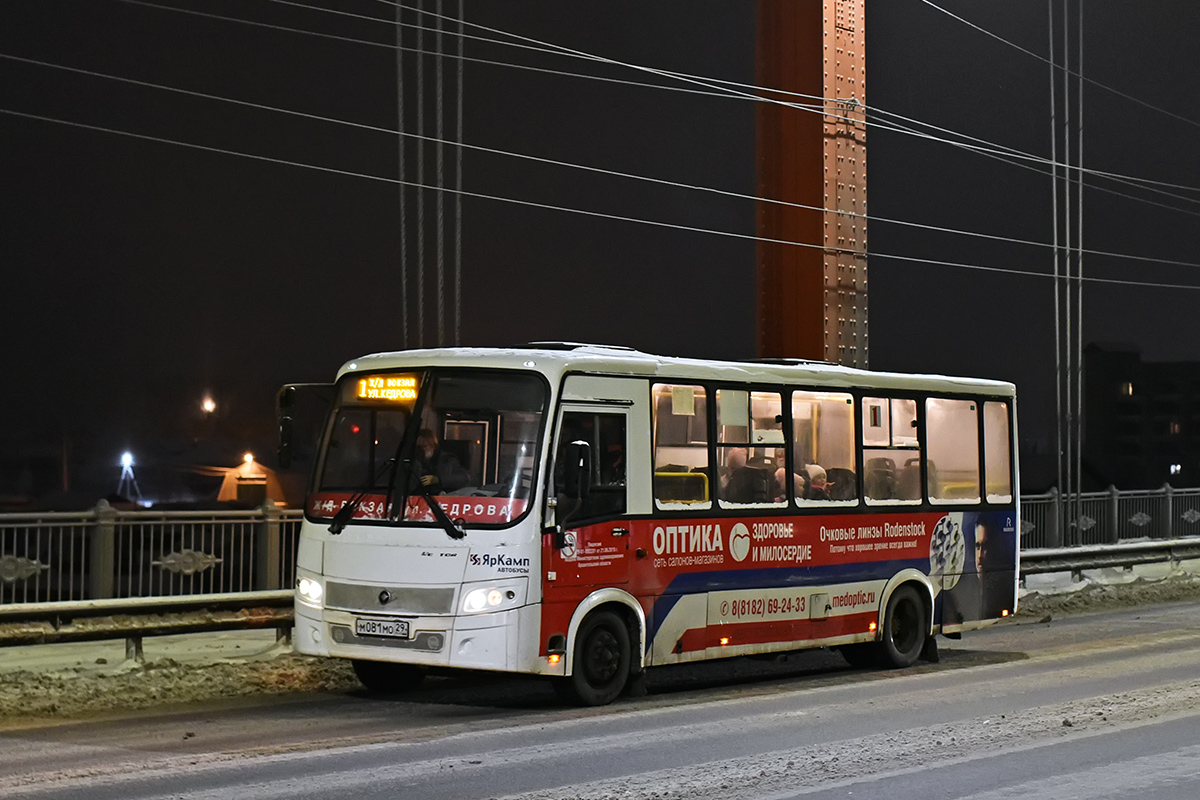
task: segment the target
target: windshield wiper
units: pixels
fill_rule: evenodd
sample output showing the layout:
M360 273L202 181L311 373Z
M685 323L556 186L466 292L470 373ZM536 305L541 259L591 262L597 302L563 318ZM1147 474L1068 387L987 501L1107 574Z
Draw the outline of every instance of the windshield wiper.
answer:
M426 502L437 521L450 538L457 540L463 539L466 535L465 526L465 521L461 519L455 520L451 519L440 502L428 489L425 485L418 480L417 484L419 492Z
M407 502L411 493L410 484L415 482L416 490L425 500L436 520L450 538L457 540L466 537L464 520L452 520L439 502L419 479L413 482L413 466L416 441L423 410L436 382L435 377L426 372L421 382L421 387L406 429L393 460L396 465L389 483L385 504L389 520L395 522L404 520L407 515ZM397 494L397 486L401 487ZM394 495L396 502L392 503Z
M393 521L403 521L407 516L407 502L412 490L407 487L415 487L415 491L425 500L436 520L450 538L457 540L465 537L465 523L462 519L454 520L449 517L441 503L418 478L413 478L413 459L409 456L399 461L398 467L393 474L388 490L388 500L390 504L397 482L403 489L398 495L396 504L391 506L389 518Z
M394 456L382 464L380 468L372 478L339 509L334 516L328 529L331 534L337 535L342 532L362 502L375 486L386 470L396 464L398 458Z

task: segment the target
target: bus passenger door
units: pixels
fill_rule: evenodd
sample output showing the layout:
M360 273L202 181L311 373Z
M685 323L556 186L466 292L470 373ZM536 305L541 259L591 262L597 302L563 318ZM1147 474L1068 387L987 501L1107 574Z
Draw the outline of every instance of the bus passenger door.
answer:
M626 476L629 426L627 408L619 407L572 405L563 405L556 431L553 482L553 516L555 527L547 569L554 574L552 586L592 586L621 585L628 582L630 530L626 517L629 508ZM572 442L587 442L590 458L589 490L584 498L569 497L564 474L568 448Z

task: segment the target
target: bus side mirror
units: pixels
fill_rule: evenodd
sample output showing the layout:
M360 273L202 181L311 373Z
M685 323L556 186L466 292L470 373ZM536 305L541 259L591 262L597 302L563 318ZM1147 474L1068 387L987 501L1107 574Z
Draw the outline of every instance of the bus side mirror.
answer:
M297 393L295 385L284 385L277 394L277 414L279 415L278 430L277 458L279 467L285 469L291 465L291 452L293 437L293 420L289 413L295 406Z
M289 410L295 406L296 398L296 387L293 385L285 385L279 392L277 398L277 407L281 412Z
M278 460L278 464L280 468L287 469L291 463L291 451L293 435L293 419L289 416L282 416L279 420L277 456Z
M563 494L567 497L581 502L587 499L591 489L592 459L591 448L587 441L578 440L569 443L566 449L566 459L563 476L564 480Z

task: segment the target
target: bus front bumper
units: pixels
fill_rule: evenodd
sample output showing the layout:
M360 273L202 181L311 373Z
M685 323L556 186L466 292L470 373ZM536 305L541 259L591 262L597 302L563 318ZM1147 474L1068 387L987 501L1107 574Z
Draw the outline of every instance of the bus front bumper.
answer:
M500 612L471 615L387 618L406 620L409 624L409 635L405 637L355 634L355 622L361 615L328 609L317 609L297 602L295 611L293 645L297 651L307 655L398 662L434 667L508 671L539 671L535 665L518 663L520 629L536 624L533 607L529 606Z

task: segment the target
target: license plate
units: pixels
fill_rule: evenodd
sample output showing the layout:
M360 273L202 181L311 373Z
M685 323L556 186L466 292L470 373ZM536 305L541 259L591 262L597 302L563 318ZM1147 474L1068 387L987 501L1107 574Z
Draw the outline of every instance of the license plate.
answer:
M395 620L355 618L355 634L361 636L376 636L406 639L410 637L410 622L406 620Z

